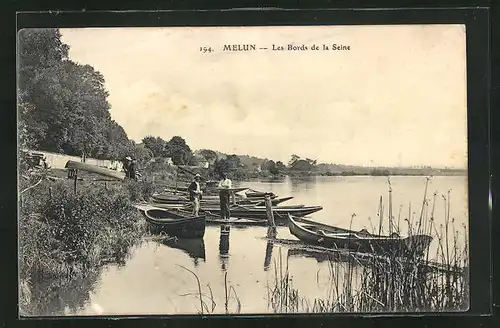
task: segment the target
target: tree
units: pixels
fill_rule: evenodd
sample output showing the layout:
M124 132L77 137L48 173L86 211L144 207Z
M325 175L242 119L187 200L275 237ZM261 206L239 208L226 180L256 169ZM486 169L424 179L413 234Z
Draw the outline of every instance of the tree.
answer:
M291 166L300 159L300 156L293 154L292 156L291 154L291 159L288 164L290 165L288 166Z
M233 154L232 155L228 155L226 158L226 162L227 161L229 165L229 169L234 171L235 170L241 167L241 161L239 157L237 155Z
M280 171L276 165L277 164L273 161L272 160L269 166L269 172L274 175L278 175L280 172Z
M226 159L219 159L214 163L213 170L214 175L220 178L224 173L229 173L231 166L228 160Z
M193 156L192 152L190 148L182 137L178 136L174 136L166 145L166 154L168 154L168 157L171 157L174 164L177 165L187 165Z
M142 142L146 148L148 148L152 153L154 157L167 157L165 151L166 145L166 141L159 137L147 136L142 139Z
M200 151L200 153L207 161L211 163L216 161L218 158L217 154L215 151L207 149L204 149Z
M286 171L286 167L283 162L279 161L277 162L276 163L276 168L281 172L282 172Z
M108 94L104 86L104 76L89 65L81 65L68 59L68 46L61 42L61 35L58 29L28 29L19 31L19 84L18 95L19 126L23 144L29 147L75 155L85 154L96 158L114 158L128 146L129 142L125 132L112 120L109 112L110 106L107 100Z
M317 162L317 160L313 160L308 158L306 158L306 161L313 166L316 166Z
M315 169L315 168L316 167L306 160L301 159L294 162L293 163L290 168L291 170L296 171L311 171Z
M108 122L107 133L106 132L108 143L107 148L105 151L111 159L120 160L127 156L132 156L130 155L134 153L136 144L134 142L129 140L126 133L122 127L113 120Z
M148 148L143 145L140 145L134 144L131 152L133 157L139 162L142 163L148 162L150 160L154 157L152 151Z

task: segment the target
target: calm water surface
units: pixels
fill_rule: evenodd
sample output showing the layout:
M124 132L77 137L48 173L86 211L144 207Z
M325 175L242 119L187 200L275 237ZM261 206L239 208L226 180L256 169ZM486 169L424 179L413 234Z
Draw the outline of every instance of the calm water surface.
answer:
M232 226L228 234L224 233L219 226L208 226L204 239L186 242L175 247L154 241L148 241L134 251L130 259L123 267L108 266L96 281L84 306L76 311L67 311L67 314L92 315L197 314L200 307L197 280L186 268L196 273L200 281L203 294L207 295L207 302L211 308L208 297L212 292L215 308L214 313L225 313L225 274L230 291L229 311L235 312L238 305L235 294L239 300L242 313L267 313L272 311L268 306L268 288L275 276L274 269L277 262L287 262L294 286L299 289L302 296L312 299L327 296L329 271L328 264L311 257L290 253L287 246L270 244L265 238L267 228L261 227L237 228ZM286 179L279 181L244 182L239 185L262 191L269 190L281 196L295 196L288 204L322 205L324 209L312 215L312 219L325 223L348 228L351 224L354 230L378 228L379 220L377 215L380 195L384 197L386 214L389 185L386 177L364 177L315 177L304 179ZM434 218L437 226L444 223L445 206L441 195L451 190L450 216L456 229L463 233L462 225L467 223L467 192L466 177L434 177L429 182L427 197L432 200L434 192L438 192ZM399 208L402 207L400 223L404 235L408 224L404 219L410 214L419 216L423 198L426 178L422 177L391 177L394 216L398 218ZM295 240L286 227L278 228L278 238ZM431 246L431 254L435 253L438 241L434 240ZM383 231L388 231L387 218L383 223ZM351 222L352 213L357 214Z

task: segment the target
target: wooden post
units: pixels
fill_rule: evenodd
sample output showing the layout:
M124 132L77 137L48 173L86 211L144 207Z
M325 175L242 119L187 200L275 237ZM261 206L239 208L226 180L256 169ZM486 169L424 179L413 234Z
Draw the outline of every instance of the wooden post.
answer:
M77 191L77 184L78 176L78 172L76 169L74 172L74 192L76 195Z
M266 193L265 197L266 211L267 215L268 227L267 237L270 238L274 238L277 234L276 227L274 219L274 217L272 209L272 202L269 194Z

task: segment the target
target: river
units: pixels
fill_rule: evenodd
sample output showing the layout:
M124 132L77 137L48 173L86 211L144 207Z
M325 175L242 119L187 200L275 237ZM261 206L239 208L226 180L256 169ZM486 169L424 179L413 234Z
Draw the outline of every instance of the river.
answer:
M105 268L102 274L93 281L91 290L85 289L85 302L77 309L65 311L69 315L97 315L197 314L200 308L196 277L185 269L191 270L199 279L202 291L206 296L208 307L214 313L225 313L226 286L229 294L228 310L233 313L237 311L246 314L271 312L268 303L268 287L274 278L275 266L280 260L288 265L294 286L300 291L301 296L311 299L325 297L329 269L327 264L314 258L289 254L287 246L267 244L265 227L231 228L228 234L222 233L220 226L208 226L203 241L192 241L184 246L185 250L171 247L155 241L148 241L133 251L131 258L121 267L111 265ZM385 205L385 219L388 209L389 184L386 177L357 176L353 177L333 177L287 178L277 181L259 181L243 182L238 185L262 191L271 191L281 196L294 196L287 204L322 205L323 210L312 215L312 219L329 224L359 230L365 228L371 231L379 226L378 210L381 195ZM437 192L434 219L437 227L445 222L445 207L442 195L447 196L450 190L450 215L456 230L463 232L468 222L467 205L467 181L465 176L437 176L429 180L427 196L432 205L433 193ZM426 183L426 177L391 177L393 216L397 219L401 207L400 224L404 233L408 223L404 220L410 212L419 217ZM284 226L278 229L278 238L295 239ZM434 240L431 245L431 254L435 253L438 241ZM386 218L383 222L383 231L388 232L388 222ZM464 233L458 242L463 243ZM208 302L209 297L216 303Z

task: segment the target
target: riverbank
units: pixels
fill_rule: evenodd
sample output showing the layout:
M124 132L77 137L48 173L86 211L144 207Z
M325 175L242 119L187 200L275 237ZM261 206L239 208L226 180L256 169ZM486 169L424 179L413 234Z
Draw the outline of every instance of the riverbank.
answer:
M21 175L20 182L21 193L19 211L19 240L20 312L25 315L44 313L44 304L36 295L46 288L62 290L67 286L74 288L74 282L98 275L103 266L109 263L124 264L131 249L140 244L146 233L146 225L141 215L132 204L136 201L148 199L154 190L150 182L129 182L109 183L86 180L78 182L76 194L71 180L58 179L54 182L48 179L54 172L40 171L30 175ZM45 281L58 281L57 286L40 287Z
M448 289L446 274L428 273L425 280L416 280L422 272L414 273L400 269L398 261L388 265L381 262L374 270L328 256L302 252L265 239L266 229L258 227L231 228L228 234L218 227L207 227L205 235L199 242L170 244L151 240L131 229L119 229L112 225L95 225L125 235L127 231L139 235L121 261L111 256L103 257L87 270L75 270L73 275L62 273L50 278L34 280L23 279L21 283L21 308L24 314L43 315L158 314L234 313L327 312L350 312L346 309L373 311L435 311L440 309L459 310L468 304L467 276L450 276ZM384 201L382 215L376 211L380 206L376 195L387 195L387 177L366 178L324 178L319 179L286 179L279 181L244 182L245 186L258 190L268 190L284 196L294 196L294 204L324 204L324 210L314 215L313 220L332 225L360 230L378 231L380 227L378 217L382 217L382 233L387 234L391 229L400 230L403 236L410 229L418 232L423 198L425 197L423 230L433 234L434 240L430 249L430 256L453 265L455 260L467 260L467 244L462 243L462 236L467 237L467 231L461 229L461 224L468 221L461 196L464 188L462 178L434 178L429 181L427 197L422 194L427 179L415 178L391 178L392 194L390 203ZM160 188L147 172L144 183L108 182L94 182L82 173L84 180L78 183L78 193L100 192L83 187L94 188L105 194L123 194L127 204L131 199L147 198L149 192ZM52 198L56 197L56 184L45 182L32 189L49 195L47 188L52 186ZM278 229L278 239L295 239L285 227ZM200 293L196 278L180 266L187 268L196 274L201 284L204 305L200 305ZM71 180L64 180L68 199L73 193ZM451 190L455 198L450 204L450 193L436 196L435 191ZM162 181L160 171L154 180L171 183L168 176ZM391 203L393 220L387 220ZM287 259L278 259L283 249ZM102 216L96 214L93 221L102 220ZM447 204L442 203L442 196L446 197ZM358 214L355 218L350 217L353 211ZM22 187L36 183L36 179ZM345 294L349 287L352 294ZM145 221L139 217L137 223Z

